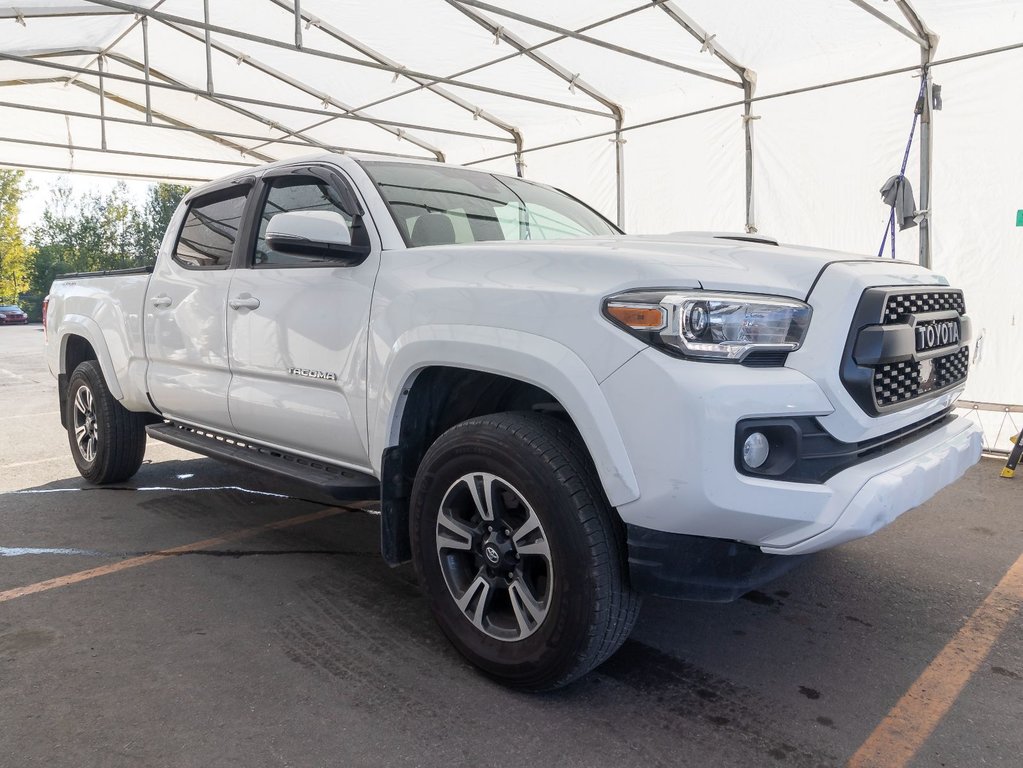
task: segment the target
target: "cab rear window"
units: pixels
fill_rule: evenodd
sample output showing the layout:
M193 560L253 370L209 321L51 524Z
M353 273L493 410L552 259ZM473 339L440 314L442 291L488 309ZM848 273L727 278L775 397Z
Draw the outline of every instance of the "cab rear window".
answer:
M173 253L174 260L186 268L195 269L222 269L229 266L238 236L249 188L232 188L211 193L195 199L190 204Z

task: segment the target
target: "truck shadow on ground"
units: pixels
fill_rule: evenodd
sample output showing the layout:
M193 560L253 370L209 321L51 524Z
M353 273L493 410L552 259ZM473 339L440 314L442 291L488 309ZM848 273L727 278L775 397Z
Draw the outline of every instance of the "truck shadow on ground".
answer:
M378 557L379 517L354 509L313 524L261 533L254 538L180 556L243 558L254 568L245 572L243 588L259 590L264 583L259 564L273 558L273 578L285 581L289 599L266 610L275 652L293 664L310 685L327 686L340 703L377 714L389 727L411 738L456 719L463 734L486 730L496 739L517 739L525 722L542 738L560 739L574 731L616 764L675 765L681 743L699 742L719 764L839 765L832 734L841 727L869 731L867 724L843 723L827 706L842 690L821 691L825 671L849 663L848 646L831 635L871 636L875 623L845 609L832 609L823 597L850 564L827 554L811 560L770 588L726 605L701 605L648 598L633 638L607 663L563 691L533 697L508 691L480 676L450 647L434 623L409 567L391 569ZM274 480L206 459L146 463L131 482L112 487L92 488L78 478L61 480L6 496L8 506L31 503L34 507L75 504L83 527L91 514L145 520L165 532L180 526L178 541L197 540L314 511L323 505L288 496ZM150 550L127 546L96 554L129 556Z

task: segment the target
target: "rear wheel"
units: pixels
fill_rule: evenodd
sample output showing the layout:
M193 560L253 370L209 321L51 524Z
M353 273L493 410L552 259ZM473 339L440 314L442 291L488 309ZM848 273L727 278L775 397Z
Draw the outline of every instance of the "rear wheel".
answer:
M142 463L146 441L144 415L126 410L110 393L97 361L85 361L78 366L69 378L66 419L70 448L80 474L91 483L102 484L123 481L134 475Z
M639 599L626 583L624 536L621 525L604 497L589 460L572 431L553 418L530 413L504 413L467 420L442 435L428 451L418 471L413 491L411 530L416 569L440 627L463 655L489 675L508 685L533 691L562 687L604 661L625 641L638 615Z

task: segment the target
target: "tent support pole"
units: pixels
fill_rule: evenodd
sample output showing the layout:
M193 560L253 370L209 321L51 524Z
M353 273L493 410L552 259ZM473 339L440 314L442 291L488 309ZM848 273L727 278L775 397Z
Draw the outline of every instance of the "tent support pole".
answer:
M103 56L97 57L97 66L99 74L98 80L99 84L100 125L101 139L101 149L106 151L107 147L106 135L105 104L105 97L104 67Z
M743 65L719 43L715 40L715 36L711 34L694 19L687 14L672 0L665 0L658 5L674 22L684 29L695 39L701 43L701 51L706 51L723 63L739 76L741 86L743 90L743 115L745 167L745 229L748 234L757 232L755 217L753 182L753 151L752 120L757 119L752 114L752 99L756 84L756 73Z
M214 94L214 88L212 66L212 52L210 26L209 7L209 0L203 0L204 12L204 34L207 76L207 94Z
M296 48L302 48L302 13L300 4L300 0L294 0L295 41Z
M923 103L920 118L920 129L921 133L919 153L920 165L920 184L919 255L919 264L930 269L932 263L931 194L933 147L932 122L933 114L933 95L930 71L934 62L935 50L938 44L939 36L930 29L913 5L912 0L895 0L896 5L920 39L921 63L921 76L923 80Z
M152 124L151 85L150 60L148 26L148 17L143 16L141 21L142 25L143 41L144 67L144 77L146 81L145 90L146 118L146 122Z
M920 161L920 210L924 212L920 220L919 245L919 263L929 269L932 263L931 200L933 142L932 125L932 80L929 66L932 53L932 49L923 49L922 54L923 63L922 74L925 82L924 89L924 102L921 114Z
M616 192L617 210L617 226L624 230L625 224L625 189L624 166L624 148L625 140L622 134L624 118L620 111L615 118L615 133L614 137L615 151Z
M754 81L744 76L744 112L743 116L745 152L745 229L747 233L757 233L754 203L754 174L752 124L753 118L751 111L754 85Z

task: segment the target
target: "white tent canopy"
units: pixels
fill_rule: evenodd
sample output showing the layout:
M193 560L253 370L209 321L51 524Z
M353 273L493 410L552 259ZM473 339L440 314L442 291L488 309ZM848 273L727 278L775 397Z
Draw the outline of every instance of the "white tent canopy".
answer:
M589 201L631 232L756 229L787 241L876 254L889 216L877 193L884 180L900 170L926 63L926 85L941 84L943 109L933 114L926 98L906 172L915 187L922 225L897 236L896 256L925 260L967 291L969 311L986 338L966 395L975 401L1023 404L1023 355L1019 355L1022 284L1016 210L1023 207L1023 151L1016 140L1023 104L1010 73L1023 71L1023 1L1019 0L594 0L553 3L536 0L135 0L24 0L0 12L0 166L196 182L262 162L307 154L313 148L446 160L549 181Z

